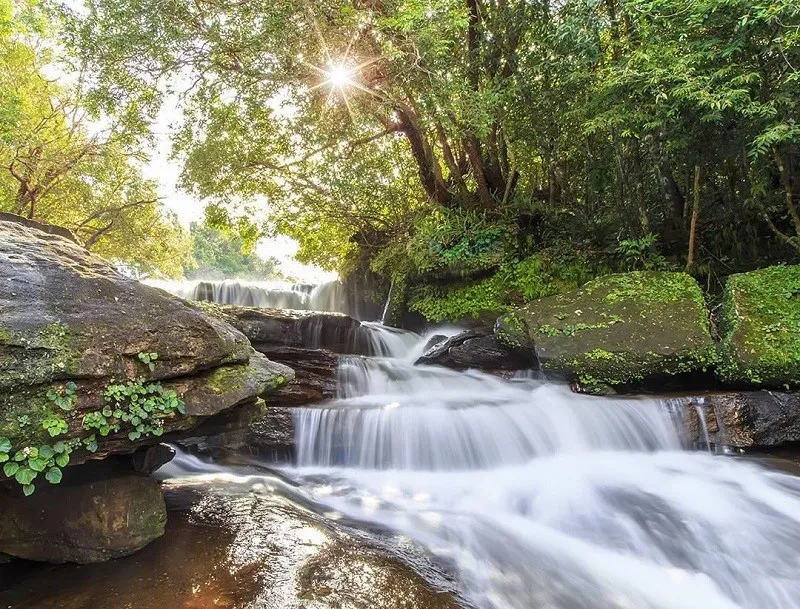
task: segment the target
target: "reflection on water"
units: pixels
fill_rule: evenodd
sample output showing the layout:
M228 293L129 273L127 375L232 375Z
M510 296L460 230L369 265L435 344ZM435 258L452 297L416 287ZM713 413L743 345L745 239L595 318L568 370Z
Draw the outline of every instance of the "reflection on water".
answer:
M166 535L142 551L125 559L94 565L35 566L14 583L0 581L0 607L19 609L286 609L299 608L454 609L458 606L451 594L443 589L447 582L430 570L427 574L429 581L376 544L324 522L320 517L270 490L269 478L260 478L260 482L230 476L219 484L204 478L171 481L166 487L171 510Z

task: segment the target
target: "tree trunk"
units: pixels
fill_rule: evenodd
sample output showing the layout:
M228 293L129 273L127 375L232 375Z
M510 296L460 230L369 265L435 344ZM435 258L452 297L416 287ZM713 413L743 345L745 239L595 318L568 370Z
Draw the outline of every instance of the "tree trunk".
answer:
M695 166L693 194L693 205L690 226L689 240L686 269L687 273L691 272L695 265L695 253L696 231L700 210L701 202L702 168L699 164Z
M777 146L773 146L772 149L774 158L780 173L781 180L784 186L786 207L794 226L795 236L800 237L800 215L794 203L794 195L792 178L788 167L780 151Z

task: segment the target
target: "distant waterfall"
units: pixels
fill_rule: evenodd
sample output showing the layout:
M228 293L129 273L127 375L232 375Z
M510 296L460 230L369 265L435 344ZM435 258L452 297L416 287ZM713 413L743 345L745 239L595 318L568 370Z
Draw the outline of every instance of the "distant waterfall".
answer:
M219 304L268 308L325 311L347 313L348 309L345 291L341 281L336 280L317 285L299 283L291 284L276 282L250 282L239 280L212 281L206 280L192 281L148 281L147 283L185 299L212 302Z

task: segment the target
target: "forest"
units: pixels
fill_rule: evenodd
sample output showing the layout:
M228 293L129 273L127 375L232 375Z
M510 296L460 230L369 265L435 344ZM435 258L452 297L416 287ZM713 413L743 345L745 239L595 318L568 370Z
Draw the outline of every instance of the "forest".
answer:
M193 238L164 207L155 182L143 177L141 168L153 147L153 125L166 110L172 130L173 162L181 166L181 186L204 206L205 230L221 230L249 256L259 236L282 234L299 241L299 259L348 276L369 275L383 295L392 283L400 304L432 321L453 320L571 289L597 276L622 270L687 270L713 295L727 274L798 260L800 249L800 6L792 0L323 0L243 1L239 0L92 0L88 3L3 0L0 4L0 209L69 226L87 248L153 275L183 276L193 265Z

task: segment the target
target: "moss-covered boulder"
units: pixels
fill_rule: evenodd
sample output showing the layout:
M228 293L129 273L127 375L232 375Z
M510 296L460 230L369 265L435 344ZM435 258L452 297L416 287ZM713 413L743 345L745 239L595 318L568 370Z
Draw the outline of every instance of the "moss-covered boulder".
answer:
M534 301L518 310L519 317L526 325L542 369L556 373L576 382L579 389L589 393L604 393L621 386L637 386L662 375L676 375L708 370L716 361L716 349L710 335L709 324L702 291L694 279L684 273L668 272L633 272L607 276L591 281L578 290ZM507 333L501 332L498 336L502 340Z
M131 453L141 445L157 443L164 433L192 428L200 419L249 401L291 380L293 371L256 353L244 335L225 322L188 305L180 299L126 277L64 235L29 222L16 221L0 217L0 481L12 477L29 492L60 480L61 468L115 453Z
M730 276L726 283L720 315L721 362L717 372L723 381L733 384L750 384L771 387L800 386L800 265L788 266L777 266Z

